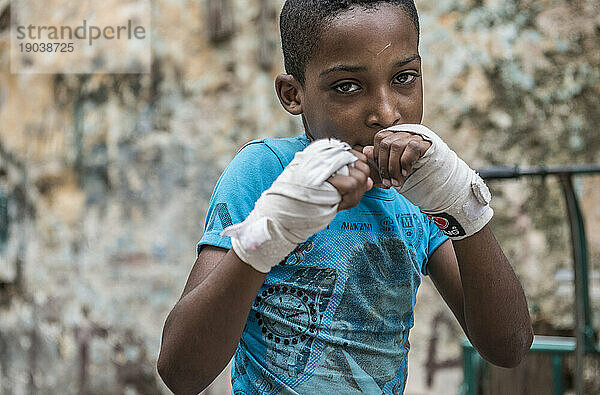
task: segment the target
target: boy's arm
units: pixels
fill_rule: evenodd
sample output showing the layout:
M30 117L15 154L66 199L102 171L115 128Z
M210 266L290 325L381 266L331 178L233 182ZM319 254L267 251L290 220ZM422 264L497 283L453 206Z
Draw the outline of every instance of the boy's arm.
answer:
M264 281L266 274L257 271L239 259L233 250L226 250L208 245L201 251L191 272L183 294L168 316L164 326L161 349L157 365L158 370L164 382L176 394L196 394L208 386L227 364L234 352L245 324L252 303Z
M533 337L529 315L523 290L511 267L487 225L493 214L489 204L491 196L482 179L471 169L432 131L423 125L406 124L392 127L376 133L373 145L362 148L368 159L376 167L385 186L393 186L410 201L433 218L434 222L453 240L445 243L434 253L428 266L434 283L456 316L473 344L484 357L495 364L506 367L515 366L530 347Z
M487 224L483 229L471 236L457 241L447 241L436 250L428 263L428 272L436 288L453 312L472 344L485 359L496 365L508 368L518 365L528 350L533 340L533 334L525 296L520 283Z
M244 328L252 304L267 274L257 270L242 260L233 248L229 250L213 247L205 247L201 251L191 272L182 296L169 314L164 326L160 353L157 365L160 376L171 390L177 394L195 394L206 388L223 369L234 353ZM351 151L358 159L347 175L337 174L326 180L339 192L340 198L337 211L351 208L357 205L365 191L371 188L374 182L368 177L369 168L362 153ZM282 251L279 261L290 251Z

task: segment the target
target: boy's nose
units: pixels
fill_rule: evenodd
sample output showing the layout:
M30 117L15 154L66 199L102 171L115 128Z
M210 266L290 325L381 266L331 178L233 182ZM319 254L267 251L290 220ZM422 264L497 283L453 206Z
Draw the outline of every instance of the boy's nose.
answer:
M366 121L368 127L381 129L386 128L402 123L402 117L397 100L394 100L394 94L385 88L381 88L372 99Z

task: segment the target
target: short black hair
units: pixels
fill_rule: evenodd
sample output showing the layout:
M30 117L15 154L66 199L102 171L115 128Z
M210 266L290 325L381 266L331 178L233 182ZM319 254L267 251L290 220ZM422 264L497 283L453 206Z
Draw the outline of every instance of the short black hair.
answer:
M285 69L287 74L291 74L304 86L305 78L304 74L306 66L317 47L323 29L334 18L342 12L356 6L375 9L382 4L396 5L402 8L413 22L419 38L419 20L414 0L286 0L280 15L280 28Z

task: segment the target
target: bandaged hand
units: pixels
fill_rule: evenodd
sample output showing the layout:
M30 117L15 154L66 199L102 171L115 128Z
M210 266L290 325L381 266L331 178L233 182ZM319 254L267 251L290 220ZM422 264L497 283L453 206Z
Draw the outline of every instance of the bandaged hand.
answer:
M304 150L296 153L294 158L273 183L270 188L263 192L255 204L254 208L244 221L226 228L220 236L231 236L232 247L240 259L259 271L265 273L284 259L297 245L327 226L338 212L343 201L340 191L349 187L348 180L350 175L355 173L354 164L358 159L356 155L352 154L350 146L335 139L322 139L312 143ZM365 180L367 171L363 169ZM362 166L367 166L363 160Z
M432 131L423 125L405 124L392 127L378 132L373 146L364 147L363 151L370 160L377 164L383 183L387 186L393 185L396 190L417 206L432 219L441 230L453 240L459 240L474 234L483 228L493 216L493 211L489 204L491 197L489 190L481 178L463 161Z

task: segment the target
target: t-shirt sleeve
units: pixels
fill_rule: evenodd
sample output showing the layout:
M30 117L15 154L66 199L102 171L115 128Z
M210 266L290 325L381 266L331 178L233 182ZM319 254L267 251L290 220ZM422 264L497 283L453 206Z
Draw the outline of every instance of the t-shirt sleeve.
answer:
M210 245L231 249L231 237L221 237L220 234L224 228L243 221L253 209L262 192L270 187L273 182L283 170L283 166L277 155L264 142L253 142L242 147L219 178L211 196L204 226L204 234L196 246L196 257L204 245Z
M427 259L422 266L422 275L428 275L427 266L429 260L438 247L442 245L448 238L426 214L422 214L425 225L429 231L429 238L427 252Z

